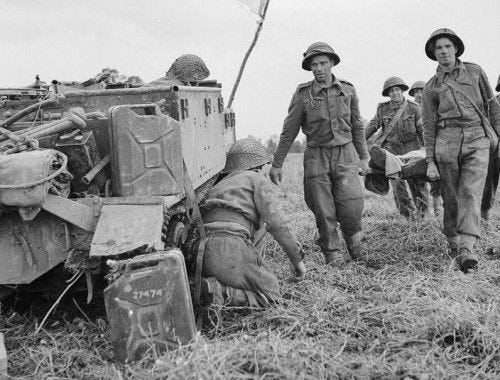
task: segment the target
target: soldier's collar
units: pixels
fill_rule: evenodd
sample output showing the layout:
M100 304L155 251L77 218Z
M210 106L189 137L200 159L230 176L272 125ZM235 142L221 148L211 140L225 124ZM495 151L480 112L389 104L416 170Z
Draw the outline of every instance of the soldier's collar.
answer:
M442 82L446 74L451 75L454 71L458 70L459 71L458 75L460 75L465 72L465 66L463 62L459 59L457 57L455 65L451 70L445 70L442 66L438 65L437 70L437 75L438 79Z
M397 109L404 105L406 103L406 99L403 95L403 101L401 103L397 103L397 104L391 101L389 101L389 105L390 109Z
M313 96L317 96L322 89L326 89L327 87L326 86L321 84L315 79L312 82L311 91L312 89L312 94ZM340 81L332 74L332 82L330 86L328 87L332 87L336 86L339 90L340 93L343 94L343 87Z

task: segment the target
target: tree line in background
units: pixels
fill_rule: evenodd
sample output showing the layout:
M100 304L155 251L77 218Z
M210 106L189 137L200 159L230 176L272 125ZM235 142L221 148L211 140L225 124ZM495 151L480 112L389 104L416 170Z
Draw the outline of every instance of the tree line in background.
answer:
M257 140L265 146L268 153L273 154L275 153L279 140L279 135L273 135L266 139L257 138L253 136L249 135L248 138L253 138ZM303 153L305 149L306 145L306 140L304 135L300 140L298 139L293 142L289 152L292 153Z

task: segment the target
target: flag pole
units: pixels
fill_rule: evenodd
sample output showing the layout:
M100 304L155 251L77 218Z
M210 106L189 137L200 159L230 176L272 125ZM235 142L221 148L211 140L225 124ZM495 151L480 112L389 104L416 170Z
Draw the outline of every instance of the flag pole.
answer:
M233 86L232 90L227 107L227 108L231 108L234 98L237 89L240 81L247 61L256 43L263 25L263 24L267 11L270 0L266 0L266 2L264 6L262 15L257 28L252 42L244 57L241 65L239 70L237 78Z

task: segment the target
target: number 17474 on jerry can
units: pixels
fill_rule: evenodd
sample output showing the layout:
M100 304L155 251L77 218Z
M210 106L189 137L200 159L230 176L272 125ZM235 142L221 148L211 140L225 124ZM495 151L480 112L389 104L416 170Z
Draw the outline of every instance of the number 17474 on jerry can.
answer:
M189 286L183 256L179 249L172 250L137 256L132 259L115 261L109 259L108 263L113 270L111 283L104 291L105 304L110 326L111 337L116 361L127 362L138 360L143 356L145 352L155 346L156 350L160 352L168 348L175 348L180 345L187 344L195 339L196 335L195 319L189 290Z

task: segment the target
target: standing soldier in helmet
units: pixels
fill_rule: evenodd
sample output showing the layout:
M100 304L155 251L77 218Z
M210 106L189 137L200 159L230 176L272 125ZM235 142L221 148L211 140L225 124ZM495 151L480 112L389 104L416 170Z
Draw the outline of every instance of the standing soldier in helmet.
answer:
M490 214L490 210L495 203L495 197L499 181L500 167L500 158L495 154L491 154L489 163L488 168L488 173L486 179L481 206L481 216L485 221L489 221ZM500 75L495 88L495 91L500 92ZM500 101L500 93L496 95L497 104Z
M440 192L440 185L439 181L434 181L430 183L430 194L433 200L433 205L434 215L437 216L441 215L442 209L442 200ZM421 110L423 109L422 99L423 91L426 83L423 81L417 81L411 86L409 91L409 95L413 97L415 102L420 106Z
M209 191L202 210L207 237L203 263L203 276L212 278L212 289L218 287L226 305L261 307L268 306L270 302L277 300L279 293L278 278L263 265L263 260L254 244L255 232L265 222L267 230L283 248L292 264L296 281L305 277L305 270L302 251L287 227L277 207L277 201L270 186L261 172L261 168L270 162L270 156L259 142L252 138L246 138L235 142L229 150L224 171L226 176ZM213 277L218 281L214 286Z
M281 181L283 161L301 128L307 139L307 146L304 153L304 193L306 204L315 215L319 236L318 242L328 264L338 265L346 261L342 253L337 228L339 223L350 255L354 259L361 259L362 249L360 230L363 205L363 197L359 174L359 170L364 174L368 169L368 156L363 125L360 115L358 97L352 84L333 75L331 69L340 62L339 57L327 43L317 42L309 46L302 61L302 69L313 72L314 80L299 85L291 101L269 175L272 181L277 184Z
M464 51L464 43L451 29L437 29L428 39L425 46L426 56L438 62L437 72L425 86L423 96L424 114L423 114L426 160L428 164L427 175L431 180L441 179L441 191L444 206L443 231L448 241L450 257L456 261L460 269L465 272L477 266L478 257L474 250L474 244L480 236L480 206L488 168L490 149L497 149L498 141L495 131L500 131L500 112L497 107L490 107L494 96L487 78L481 67L475 64L463 62L458 59ZM488 108L491 119L491 126L487 120Z
M395 76L387 78L383 86L382 95L390 97L390 101L379 103L376 115L370 122L366 129L366 138L369 139L380 128L382 132L368 142L378 145L396 155L403 155L411 151L420 149L423 145L421 110L418 104L406 99L403 94L409 88L403 80ZM392 183L395 202L400 214L407 218L414 216L416 210L419 216L424 216L428 208L428 195L426 182L419 180L409 180L393 179ZM407 192L407 182L411 191L412 197Z

